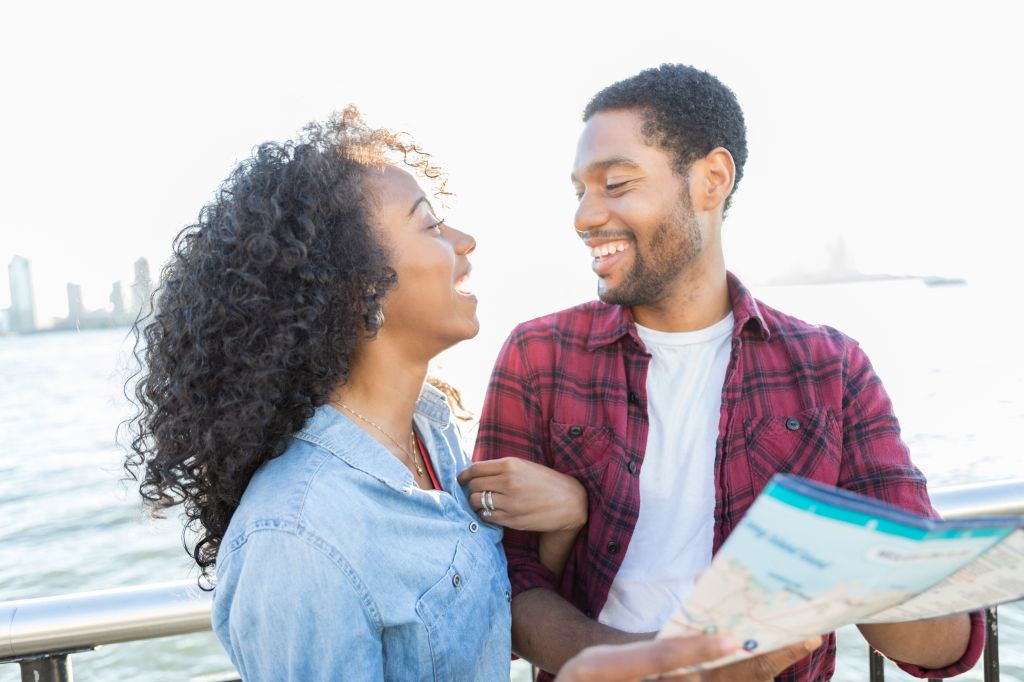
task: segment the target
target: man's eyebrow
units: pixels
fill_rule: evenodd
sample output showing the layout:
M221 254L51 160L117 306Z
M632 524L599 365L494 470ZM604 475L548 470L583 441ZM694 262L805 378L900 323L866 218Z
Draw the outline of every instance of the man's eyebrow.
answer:
M432 214L434 212L432 207L429 201L426 196L421 195L413 204L409 212L407 217L411 217L416 210L420 203L426 203Z
M584 175L607 170L612 167L623 167L636 170L641 168L640 164L627 157L621 156L616 156L590 163L583 171ZM573 181L579 180L577 175L574 171L570 176Z

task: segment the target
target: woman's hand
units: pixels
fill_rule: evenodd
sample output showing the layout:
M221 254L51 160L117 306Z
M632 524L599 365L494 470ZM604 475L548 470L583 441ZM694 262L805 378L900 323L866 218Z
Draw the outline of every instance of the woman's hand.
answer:
M518 458L510 457L471 464L459 474L458 480L461 485L468 485L470 503L480 516L488 522L519 530L543 532L560 531L577 531L586 524L588 516L588 500L586 491L577 480L543 465Z

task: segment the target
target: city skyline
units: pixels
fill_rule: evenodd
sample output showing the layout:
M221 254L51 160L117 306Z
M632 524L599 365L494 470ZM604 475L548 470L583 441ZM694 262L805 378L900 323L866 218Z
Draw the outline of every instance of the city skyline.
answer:
M131 325L142 310L147 311L154 288L148 261L145 257L136 258L133 265L134 278L131 284L132 301L130 307L126 305L124 298L124 280L118 279L111 283L106 306L96 307L86 306L83 296L84 287L77 282L67 281L65 285L67 312L66 316L38 315L35 297L35 283L32 276L32 261L21 254L15 254L8 265L8 282L10 294L10 306L0 308L0 333L27 333L52 330L108 328Z

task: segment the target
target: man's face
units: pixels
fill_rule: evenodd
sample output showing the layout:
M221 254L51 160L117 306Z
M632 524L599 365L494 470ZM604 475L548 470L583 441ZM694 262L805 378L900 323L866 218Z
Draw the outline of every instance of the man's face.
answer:
M704 235L693 210L686 180L674 171L671 156L659 147L647 145L642 135L643 119L638 111L618 110L595 114L587 123L578 143L572 179L580 203L575 216L575 228L591 252L593 269L599 279L598 293L601 301L628 306L652 304L665 297L670 287L700 254L704 244Z

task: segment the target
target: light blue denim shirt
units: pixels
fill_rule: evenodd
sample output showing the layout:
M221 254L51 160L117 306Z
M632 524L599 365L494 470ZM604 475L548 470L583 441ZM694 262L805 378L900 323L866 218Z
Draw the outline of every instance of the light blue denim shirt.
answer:
M264 680L365 680L508 681L510 664L510 589L501 542L501 528L480 522L455 477L470 462L461 445L443 394L427 384L417 404L414 422L428 449L443 491L421 491L405 466L349 418L329 406L322 406L292 439L285 453L262 466L253 476L232 519L219 549L212 621L214 630L243 679L249 682Z

